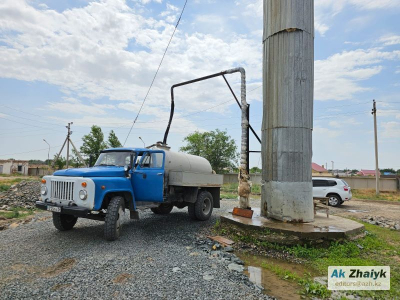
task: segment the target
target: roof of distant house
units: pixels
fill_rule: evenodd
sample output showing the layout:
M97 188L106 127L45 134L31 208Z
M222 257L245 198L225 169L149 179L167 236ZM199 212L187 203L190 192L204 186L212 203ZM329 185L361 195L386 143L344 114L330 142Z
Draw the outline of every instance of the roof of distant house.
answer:
M25 163L23 164L30 162L27 160L19 160L7 159L5 160L0 160L0 163L7 163L11 162L16 163Z
M319 172L328 172L324 167L319 165L315 163L312 163L312 170Z
M376 173L376 171L374 170L359 170L361 171L356 174L363 175L375 175ZM380 172L379 173L380 175Z

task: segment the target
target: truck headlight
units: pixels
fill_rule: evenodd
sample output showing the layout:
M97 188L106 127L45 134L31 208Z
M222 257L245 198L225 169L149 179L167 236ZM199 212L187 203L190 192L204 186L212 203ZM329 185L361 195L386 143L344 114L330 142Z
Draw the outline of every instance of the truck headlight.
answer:
M86 190L80 190L79 193L79 198L82 200L86 200L87 198L87 194L88 194Z
M46 186L41 186L41 195L43 195L43 196L47 194L47 190L48 191Z

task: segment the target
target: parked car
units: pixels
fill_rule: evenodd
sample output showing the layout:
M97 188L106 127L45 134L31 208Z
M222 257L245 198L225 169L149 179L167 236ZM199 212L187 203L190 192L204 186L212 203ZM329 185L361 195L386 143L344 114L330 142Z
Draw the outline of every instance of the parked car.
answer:
M342 179L336 178L314 177L312 178L313 186L313 197L328 197L329 199L328 201L330 206L334 206L336 207L341 205L344 201L348 201L352 199L351 187L347 183L347 182Z

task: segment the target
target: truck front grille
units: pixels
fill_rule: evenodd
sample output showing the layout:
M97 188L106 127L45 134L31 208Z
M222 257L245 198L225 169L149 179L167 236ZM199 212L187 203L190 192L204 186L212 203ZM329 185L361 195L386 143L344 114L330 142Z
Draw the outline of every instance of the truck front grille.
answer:
M52 179L51 184L51 198L61 200L73 200L74 186L74 182L54 181Z

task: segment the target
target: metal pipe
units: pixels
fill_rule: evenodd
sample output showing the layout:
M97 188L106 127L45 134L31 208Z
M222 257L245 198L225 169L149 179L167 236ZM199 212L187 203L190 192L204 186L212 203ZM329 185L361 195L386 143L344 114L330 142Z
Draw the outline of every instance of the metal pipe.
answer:
M241 100L240 105L235 95L235 99L241 109L241 124L242 128L241 143L241 155L239 173L239 186L238 190L240 198L240 208L249 208L249 203L250 185L248 171L248 141L249 139L248 134L249 122L247 116L248 105L246 99L246 76L244 68L239 67L195 79L176 84L171 87L171 109L169 121L164 135L163 144L167 146L167 140L174 113L174 88L205 80L238 72L241 72ZM226 82L226 78L224 78Z

